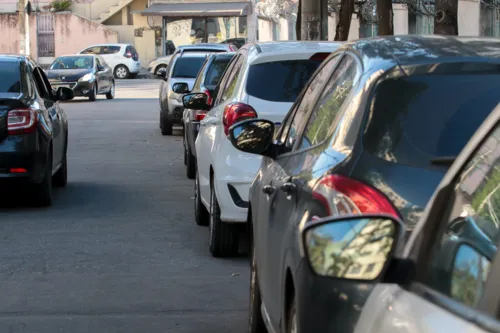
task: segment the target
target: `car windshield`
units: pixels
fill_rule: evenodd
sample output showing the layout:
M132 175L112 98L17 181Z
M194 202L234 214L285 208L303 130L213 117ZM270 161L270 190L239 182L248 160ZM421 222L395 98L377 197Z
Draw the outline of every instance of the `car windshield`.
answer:
M174 78L196 78L200 69L205 61L205 57L179 57L175 63L172 76Z
M220 57L222 58L215 59L212 63L209 69L205 78L205 84L206 86L215 88L219 82L225 70L232 58L230 57Z
M436 158L457 156L480 125L500 101L500 74L470 74L445 74L417 75L384 81L378 87L370 107L369 120L364 136L364 147L367 152L387 161L424 168L431 166Z
M58 70L63 69L89 69L93 67L93 58L89 56L67 56L63 57L60 57L55 60L49 69L54 69Z
M21 89L21 85L20 78L21 78L20 71L20 66L18 62L0 62L0 78L1 76L0 85L0 93L20 93Z
M322 61L320 60L285 60L287 61L268 62L250 66L247 83L247 93L252 96L260 99L275 102L294 102L314 71L318 68Z

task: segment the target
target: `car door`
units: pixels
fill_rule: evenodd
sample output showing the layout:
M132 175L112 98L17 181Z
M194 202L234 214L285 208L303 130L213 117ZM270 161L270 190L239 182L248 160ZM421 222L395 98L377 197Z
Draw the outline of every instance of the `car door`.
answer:
M471 156L448 188L445 199L435 205L438 212L435 217L428 219L412 238L405 252L417 263L417 274L415 282L403 289L399 286L390 284L377 286L364 307L370 311L363 312L355 332L393 333L407 332L430 333L442 333L444 326L447 331L475 333L498 332L500 327L499 315L500 303L500 258L498 251L500 237L500 124L497 124Z
M296 103L292 108L294 114L289 126L286 124L289 120L285 120L285 128L279 134L279 140L285 147L285 153L277 157L274 161L267 159L262 165L264 177L263 181L266 198L260 202L262 206L259 221L268 222L259 224L258 241L257 246L262 251L258 259L258 265L265 262L264 276L266 286L262 286L263 300L266 305L270 319L277 324L281 315L282 305L282 279L286 245L285 239L290 236L286 233L290 221L295 221L294 216L296 212L297 199L304 181L299 175L301 168L297 168L296 146L297 141L308 119L314 112L314 107L323 88L332 74L341 54L324 61L299 98L300 102Z
M109 64L105 61L105 59L100 56L97 56L101 65L102 65L104 69L103 73L104 73L109 85L112 85L114 78L112 69Z
M243 56L240 55L235 58L222 79L220 89L213 108L207 113L204 119L200 121L200 127L198 136L196 140L196 152L198 169L199 175L200 193L204 202L208 202L210 195L210 168L214 151L215 142L217 138L216 126L221 126L222 113L226 104L229 103L234 92L235 84L239 75L243 61Z
M51 122L52 132L53 158L52 170L61 163L63 155L64 144L63 126L63 121L58 103L55 99L54 93L50 84L43 71L40 67L36 67L32 70L39 96L41 97L44 106L48 113Z
M109 64L113 72L115 67L124 61L123 54L125 52L121 52L122 47L117 45L106 45L102 46L98 54Z
M95 57L95 65L94 63L96 74L96 80L98 85L98 89L99 93L104 93L109 91L111 82L110 84L109 76L106 72L106 68L102 65L98 57Z

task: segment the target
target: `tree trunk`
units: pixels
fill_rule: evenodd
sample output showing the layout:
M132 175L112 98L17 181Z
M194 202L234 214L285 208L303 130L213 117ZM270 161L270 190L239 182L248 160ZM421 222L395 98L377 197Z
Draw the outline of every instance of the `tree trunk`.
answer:
M336 29L336 34L334 40L337 41L347 41L348 39L350 27L352 16L354 12L354 0L341 0L340 9L338 15L338 21Z
M297 12L296 27L296 38L297 40L301 40L301 4L303 0L299 0L298 8Z
M445 35L458 35L458 0L436 0L435 3L436 12L434 22L434 34Z
M393 20L393 13L392 0L377 0L377 9L378 31L379 36L389 35L394 35Z

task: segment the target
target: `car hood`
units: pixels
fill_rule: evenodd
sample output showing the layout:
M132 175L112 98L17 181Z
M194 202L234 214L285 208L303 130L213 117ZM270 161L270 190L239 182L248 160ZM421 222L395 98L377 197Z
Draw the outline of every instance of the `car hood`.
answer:
M88 73L92 73L94 71L91 69L64 69L60 70L48 70L46 71L47 77L49 80L54 80L66 82L76 81Z
M168 65L169 61L170 63L171 55L168 56L160 57L153 60L149 62L149 67L152 67L154 65L163 64Z

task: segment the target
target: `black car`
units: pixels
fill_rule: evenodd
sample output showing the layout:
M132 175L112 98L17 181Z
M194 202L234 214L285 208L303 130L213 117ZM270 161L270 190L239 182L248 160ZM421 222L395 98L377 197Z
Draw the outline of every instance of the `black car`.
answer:
M238 49L245 45L247 43L247 39L245 38L230 38L220 43L224 43L231 44L235 45Z
M275 138L273 122L261 119L248 120L231 127L231 140L239 150L264 156L261 167L251 187L248 214L252 263L250 318L251 333L266 323L275 331L290 332L295 324L297 332L352 332L360 312L349 303L361 308L370 292L370 285L356 286L316 276L305 263L299 235L304 222L328 216L343 216L362 213L389 214L404 221L409 234L422 214L423 209L454 159L480 125L500 101L500 41L495 39L467 38L436 36L393 36L367 39L347 43L329 57L315 73L289 112ZM337 290L351 290L341 294Z
M73 90L74 96L88 97L90 101L95 101L98 94L105 94L107 99L113 99L115 94L115 83L112 70L104 60L100 56L88 54L84 55L73 55L63 56L56 58L47 71L47 77L54 88L63 87L69 88Z
M193 93L206 93L209 97L209 102L215 98L215 90L225 70L235 53L217 53L209 56L201 68L191 91ZM198 134L199 127L199 123L204 117L207 111L199 110L184 109L183 117L184 127L184 138L183 142L184 150L184 159L187 170L187 177L192 180L195 176L196 158L195 142ZM188 92L187 83L181 88Z
M52 183L56 186L65 186L67 182L67 160L68 124L66 116L58 102L73 99L73 92L70 88L61 87L54 91L43 71L37 64L28 57L11 55L0 55L0 121L0 180L4 182L27 182L33 193L36 203L42 206L49 206L52 202Z

